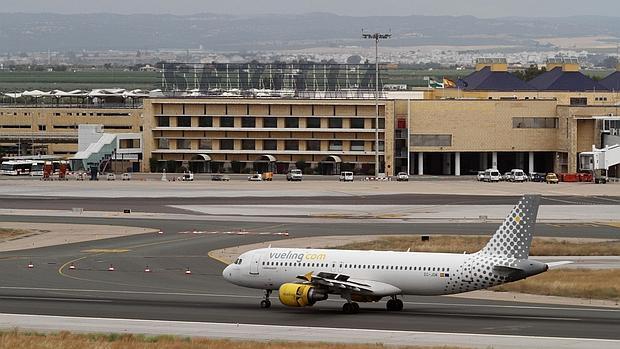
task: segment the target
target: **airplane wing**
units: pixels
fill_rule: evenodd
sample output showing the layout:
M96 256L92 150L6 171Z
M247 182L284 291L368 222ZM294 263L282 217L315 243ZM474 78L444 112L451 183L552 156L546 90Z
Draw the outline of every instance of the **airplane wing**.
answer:
M315 274L311 272L307 274L297 276L297 278L315 286L326 290L330 293L337 293L350 292L353 294L368 295L381 297L399 294L402 293L400 289L392 285L386 283L369 280L351 279L348 275L323 272Z

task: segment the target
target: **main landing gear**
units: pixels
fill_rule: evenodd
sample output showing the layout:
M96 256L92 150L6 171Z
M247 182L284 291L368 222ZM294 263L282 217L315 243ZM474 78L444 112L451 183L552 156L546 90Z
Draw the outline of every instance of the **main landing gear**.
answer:
M359 313L360 308L357 302L348 302L344 304L342 308L343 309L343 313L348 314L354 314Z
M267 309L271 307L271 302L269 299L270 296L272 292L272 290L265 290L264 298L260 303L260 307L264 309Z
M396 298L396 296L392 296L392 298L387 301L386 307L388 311L402 311L403 309L403 304L402 300Z

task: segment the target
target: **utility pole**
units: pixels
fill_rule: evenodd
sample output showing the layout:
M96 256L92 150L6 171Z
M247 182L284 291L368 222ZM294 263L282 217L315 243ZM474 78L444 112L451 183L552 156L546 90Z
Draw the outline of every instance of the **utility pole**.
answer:
M375 74L376 72L375 81L375 107L376 111L375 120L375 177L377 177L379 173L379 108L379 71L378 50L378 46L379 40L391 38L392 34L390 33L381 33L377 32L373 33L366 33L362 28L362 38L367 39L371 39L375 40Z

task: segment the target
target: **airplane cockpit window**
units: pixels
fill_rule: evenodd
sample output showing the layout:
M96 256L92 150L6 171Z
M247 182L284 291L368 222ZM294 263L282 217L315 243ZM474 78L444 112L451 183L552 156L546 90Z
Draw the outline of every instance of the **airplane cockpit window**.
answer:
M239 259L235 260L234 264L240 265L242 263L242 259L241 258L237 258Z

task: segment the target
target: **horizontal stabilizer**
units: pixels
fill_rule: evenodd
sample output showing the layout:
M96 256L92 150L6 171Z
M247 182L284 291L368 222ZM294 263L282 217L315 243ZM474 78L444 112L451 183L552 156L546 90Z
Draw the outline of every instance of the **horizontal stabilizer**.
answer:
M556 261L558 262L554 262L546 263L549 269L552 269L560 267L564 265L575 263L572 261Z

